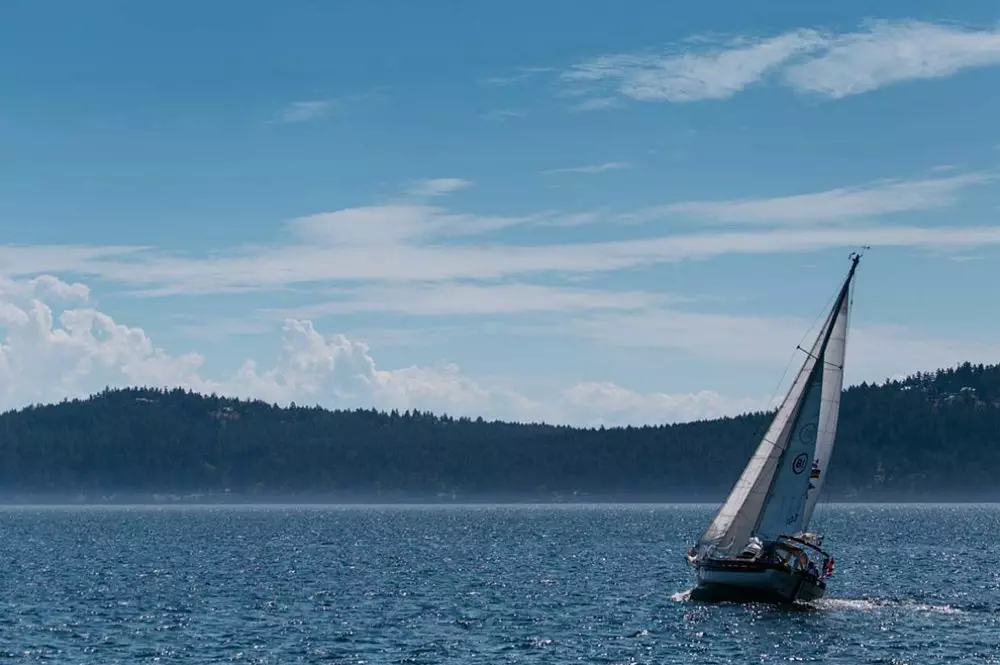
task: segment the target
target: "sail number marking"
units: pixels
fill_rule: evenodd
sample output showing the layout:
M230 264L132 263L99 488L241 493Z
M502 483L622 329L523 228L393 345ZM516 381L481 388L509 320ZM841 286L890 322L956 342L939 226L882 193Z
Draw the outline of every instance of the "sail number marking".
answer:
M794 458L792 464L792 472L798 475L802 473L806 469L808 461L808 453L801 453Z

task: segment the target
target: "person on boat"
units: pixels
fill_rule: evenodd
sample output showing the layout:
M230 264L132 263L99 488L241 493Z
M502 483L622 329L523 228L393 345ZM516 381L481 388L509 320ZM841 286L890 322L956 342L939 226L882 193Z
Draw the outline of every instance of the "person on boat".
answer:
M808 574L813 577L818 579L820 576L820 572L818 568L814 562L810 560L808 566Z
M831 577L834 571L834 562L833 558L830 558L825 561L824 566L824 577Z
M802 551L798 551L795 557L795 564L794 568L801 571L806 571L810 562L806 554Z

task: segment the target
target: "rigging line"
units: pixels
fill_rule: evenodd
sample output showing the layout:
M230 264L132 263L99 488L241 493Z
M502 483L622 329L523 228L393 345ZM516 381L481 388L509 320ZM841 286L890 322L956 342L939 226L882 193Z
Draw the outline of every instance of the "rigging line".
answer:
M822 362L824 366L831 367L835 369L843 370L845 368L841 365L837 365L825 359L821 359L816 356L809 351L804 348L800 346L796 346L797 350L801 351L818 362Z
M795 348L790 355L780 379L777 384L768 403L770 411L770 405L774 402L782 387L796 356L796 351L803 350L802 345L812 332L818 322L825 317L832 303L839 294L839 289L835 293L828 298L823 307L802 336ZM754 439L761 437L770 423L766 422L755 429L753 436Z

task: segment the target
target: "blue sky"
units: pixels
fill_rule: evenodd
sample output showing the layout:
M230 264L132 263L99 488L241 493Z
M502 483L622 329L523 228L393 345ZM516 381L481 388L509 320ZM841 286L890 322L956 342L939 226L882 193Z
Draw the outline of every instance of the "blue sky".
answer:
M860 268L847 362L847 381L873 380L968 361L1000 360L1000 310L995 305L1000 206L1000 16L994 3L881 3L878 14L862 3L771 3L763 10L738 3L568 2L527 3L355 2L72 3L5 2L0 21L0 408L85 394L106 384L182 385L275 401L407 408L577 423L659 422L712 416L767 405L796 347L832 297L857 246L872 245Z

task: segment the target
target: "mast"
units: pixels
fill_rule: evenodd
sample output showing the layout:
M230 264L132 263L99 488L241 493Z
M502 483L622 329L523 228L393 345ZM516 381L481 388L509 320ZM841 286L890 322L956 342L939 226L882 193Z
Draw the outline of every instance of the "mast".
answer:
M842 381L842 356L836 366L840 376L836 381L826 379L829 363L826 358L830 342L845 336L834 337L842 319L846 327L848 295L860 255L852 252L852 265L833 306L782 403L757 449L721 508L698 543L701 557L711 548L729 552L735 547L742 548L759 528L764 535L775 536L804 529L812 510L810 491L818 497L818 487L810 483L812 461L816 460L821 430L825 441L839 402L839 393L835 405L830 398L830 390ZM823 465L828 461L832 443L824 448ZM824 394L827 405L824 410Z
M812 479L812 469L817 468L819 436L822 416L831 414L830 408L823 410L823 389L829 382L825 379L830 372L836 372L842 381L843 357L834 365L829 357L830 343L838 323L849 304L850 287L860 255L852 254L852 265L810 354L813 363L792 424L789 428L781 460L777 463L779 471L773 477L752 533L771 540L775 537L805 531L812 511L808 509L810 492L815 488ZM806 371L807 364L803 364L802 372ZM792 460L788 465L786 459Z
M853 278L862 253L855 253L851 255L852 265L838 298L839 306L834 308L834 317L824 359L824 370L814 463L811 470L810 483L805 509L802 530L807 529L820 494L834 446L839 416L839 410L843 387L843 378L848 328L852 300Z

